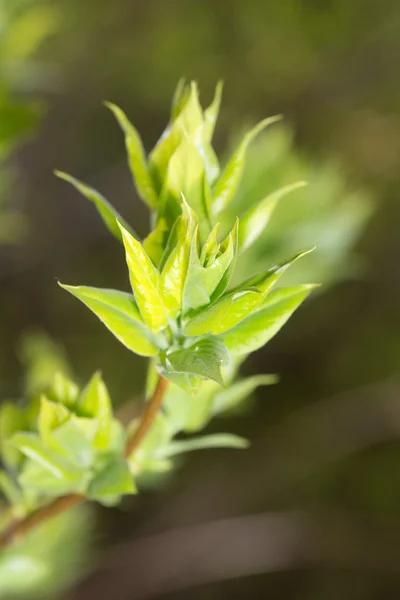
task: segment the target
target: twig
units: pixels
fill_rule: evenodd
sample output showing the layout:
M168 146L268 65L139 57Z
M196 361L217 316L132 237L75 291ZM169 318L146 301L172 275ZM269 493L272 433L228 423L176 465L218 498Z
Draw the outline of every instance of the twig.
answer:
M51 503L45 506L40 508L26 517L11 524L5 531L0 534L0 550L5 548L13 542L42 523L72 507L77 505L85 501L85 496L78 494L71 494L58 498ZM145 408L138 428L130 441L128 441L125 451L125 456L128 457L136 450L150 429L161 406L168 382L165 378L160 377L153 395Z

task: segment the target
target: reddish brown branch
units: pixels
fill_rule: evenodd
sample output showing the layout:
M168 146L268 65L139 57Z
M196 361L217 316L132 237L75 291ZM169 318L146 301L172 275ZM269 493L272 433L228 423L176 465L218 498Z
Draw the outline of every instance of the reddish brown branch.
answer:
M18 521L14 521L5 531L0 534L0 549L4 549L10 544L42 523L72 507L85 501L85 497L79 494L70 494L55 500L51 503L41 508L24 518ZM125 452L126 457L130 456L138 447L150 429L161 406L168 383L166 379L160 377L153 395L145 408L138 428L131 439L127 444Z

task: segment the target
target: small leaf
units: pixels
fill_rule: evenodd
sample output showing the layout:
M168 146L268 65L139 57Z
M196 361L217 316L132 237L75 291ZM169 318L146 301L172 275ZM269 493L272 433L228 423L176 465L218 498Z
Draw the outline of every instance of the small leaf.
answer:
M142 356L153 356L158 354L157 341L143 322L140 315L136 304L132 295L127 293L114 290L102 289L84 286L68 286L60 283L59 285L83 302L104 324L118 340L130 350Z
M235 355L248 354L258 349L267 343L281 328L287 321L293 313L309 294L312 289L317 286L310 284L305 284L281 289L271 293L258 311L245 319L233 328L220 336L221 341L225 344L230 352Z
M199 103L197 86L193 81L190 86L190 94L185 89L185 98L180 107L175 113L176 117L168 126L152 151L149 158L150 172L156 187L160 193L166 177L169 163L173 155L180 144L184 136L188 137L192 140L199 139L203 128L203 117L201 108Z
M3 494L6 500L12 505L16 505L21 501L22 495L21 490L19 487L9 474L4 470L0 469L0 490Z
M96 434L98 430L98 423L96 419L80 418L72 415L69 420L52 432L55 444L51 446L61 455L62 454L68 462L75 465L77 469L88 468L92 463L94 452L94 443Z
M110 103L106 103L106 106L112 111L125 135L125 142L128 155L128 162L138 194L145 203L152 209L156 209L158 202L157 194L152 181L148 167L145 153L141 139L135 127L130 122L123 111L117 105Z
M137 492L133 480L127 461L121 457L112 457L101 466L91 482L87 494L90 499L101 501L109 496L131 494Z
M6 443L9 438L18 431L29 430L29 424L28 417L25 411L14 403L6 402L0 407L0 449L2 459L7 466L11 468L16 468L21 460L21 455L17 450Z
M287 194L306 185L306 181L300 181L284 187L271 193L257 204L249 209L240 219L239 239L238 241L239 251L243 252L251 246L263 232L270 220L272 214L279 200Z
M235 194L242 177L244 168L247 149L252 140L267 126L281 119L281 116L277 115L263 120L250 131L246 133L235 152L224 169L220 177L215 184L213 191L213 214L216 215L222 211L229 203Z
M77 398L79 394L79 389L77 385L62 373L58 372L54 376L51 388L46 393L47 397L55 402L64 404L66 407L70 408L74 407Z
M56 455L53 451L45 446L37 435L30 433L21 433L15 435L7 442L19 450L24 455L40 464L43 468L51 473L56 477L60 479L68 479L75 478L77 474L77 470L60 457Z
M229 330L251 314L260 305L281 276L295 261L312 251L314 249L299 253L289 260L277 266L272 268L263 274L252 278L237 288L226 294L208 308L193 316L189 315L184 330L187 335L201 335L209 333L217 335Z
M143 247L145 251L156 267L158 268L160 264L164 252L165 246L165 239L168 233L168 227L164 219L160 218L157 222L155 229L143 240Z
M129 270L131 284L141 315L152 331L157 331L166 326L169 316L168 310L163 301L160 290L160 275L140 243L132 236L120 225L123 236L123 240L126 254L126 259Z
M237 225L220 245L215 245L214 252L207 254L211 249L216 231L215 227L211 233L199 258L198 245L197 235L193 235L190 252L190 256L183 296L183 312L193 311L209 304L220 296L228 284L233 271L236 256L237 246Z
M197 341L191 346L170 352L165 355L164 362L165 367L168 371L182 373L188 373L208 379L211 379L223 386L223 381L221 371L221 367L229 363L229 355L225 346L216 337L208 337Z
M211 104L204 112L204 136L207 142L211 142L213 135L219 112L221 101L223 89L223 82L219 81L216 87L214 98Z
M61 171L55 171L54 174L58 177L73 185L80 193L90 201L94 203L104 223L111 233L121 242L122 238L120 230L117 224L117 220L123 224L130 232L133 236L137 237L137 235L126 221L121 217L117 211L108 201L105 197L101 195L98 191L82 182L70 175Z
M27 459L24 464L18 479L20 485L25 494L39 494L48 498L60 496L74 492L81 492L84 485L85 475L85 471L78 472L74 475L66 477L61 477L50 471L41 464L35 461Z
M228 411L235 408L250 396L259 386L272 385L278 382L278 377L275 375L258 375L246 378L245 378L222 390L218 390L213 400L213 404L212 413L215 415Z
M190 250L191 241L190 236L190 231L181 229L180 238L176 246L169 256L162 271L160 285L163 298L172 318L175 318L181 309L182 303L183 291L187 272ZM185 225L185 220L182 220L182 225Z
M190 94L190 87L187 86L184 78L181 78L178 82L173 98L172 105L171 114L171 118L173 122L177 117L178 117L185 105L189 98Z
M108 445L111 437L112 423L112 417L113 415L111 401L108 390L99 372L96 372L83 391L77 403L77 410L87 417L96 419L98 423L96 434L93 443L95 449L107 450Z
M190 451L215 448L226 448L245 449L249 447L249 443L248 440L232 434L226 434L220 433L206 436L189 438L190 439L179 441L173 441L163 449L163 456L167 458Z
M71 413L63 404L50 401L42 394L40 401L40 408L38 418L38 428L41 438L45 441L48 433L52 431L70 418Z
M197 215L202 228L210 228L210 212L205 191L205 176L204 163L201 156L194 144L189 138L184 137L169 161L168 169L161 197L161 214L170 226L179 215L182 195L183 194L189 205Z
M110 420L112 416L112 406L108 390L101 376L101 372L96 372L82 392L77 403L77 409L80 415L90 418L106 419Z

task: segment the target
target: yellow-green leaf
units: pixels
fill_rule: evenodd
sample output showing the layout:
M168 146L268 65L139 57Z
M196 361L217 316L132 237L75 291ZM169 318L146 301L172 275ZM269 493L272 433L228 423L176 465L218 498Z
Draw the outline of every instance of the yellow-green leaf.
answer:
M106 106L112 111L125 135L125 141L128 157L128 162L138 194L145 203L152 209L157 209L158 199L149 170L145 153L141 139L135 127L130 122L123 111L117 105L110 103L106 103Z
M143 322L133 297L131 294L126 293L114 290L102 289L84 286L68 286L60 283L61 286L85 304L104 324L118 340L122 343L130 350L142 356L153 356L158 353L157 340Z
M160 274L144 250L142 245L127 231L120 225L123 237L126 255L126 259L129 270L131 286L138 306L143 319L152 331L157 331L163 328L168 322L169 315L168 310L163 301L160 289Z
M237 149L229 161L215 185L213 191L213 214L216 215L222 211L229 203L232 199L236 191L241 180L246 158L247 149L252 140L264 129L269 125L281 119L281 116L277 115L263 120L244 136Z
M103 221L111 233L118 239L122 241L121 233L117 223L117 218L124 226L133 236L137 237L137 235L127 222L123 219L112 205L108 201L105 197L96 190L68 174L61 171L54 171L55 175L71 184L85 197L95 205Z

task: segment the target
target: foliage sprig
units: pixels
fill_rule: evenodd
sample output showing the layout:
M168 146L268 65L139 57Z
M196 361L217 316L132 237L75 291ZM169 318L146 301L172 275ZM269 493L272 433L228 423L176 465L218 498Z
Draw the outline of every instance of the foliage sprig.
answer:
M58 375L50 389L23 410L10 405L3 409L0 420L5 468L1 474L0 484L19 519L31 519L35 510L44 518L57 506L63 507L85 498L107 504L118 503L122 495L136 493L145 474L163 472L172 468L174 455L205 447L246 447L247 441L229 434L175 439L178 434L199 431L215 416L238 405L258 386L273 383L275 377L263 375L237 380L237 370L248 355L263 346L277 333L315 286L308 284L277 288L278 280L290 266L309 251L303 252L233 287L231 281L238 255L246 251L263 232L280 197L305 183L298 182L284 188L251 208L224 231L219 223L240 185L248 147L252 140L280 117L266 118L243 137L227 164L222 169L211 143L221 102L222 85L218 84L212 104L205 111L200 107L197 85L180 82L174 97L170 123L147 158L139 133L119 107L107 103L124 133L129 165L137 192L150 210L152 230L142 242L133 229L99 192L65 173L57 172L60 177L70 182L94 204L108 229L123 244L131 289L126 291L59 284L89 308L121 343L134 353L150 358L146 407L142 416L125 430L114 417L109 393L100 375L96 374L82 391L69 379Z

